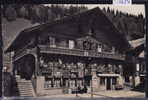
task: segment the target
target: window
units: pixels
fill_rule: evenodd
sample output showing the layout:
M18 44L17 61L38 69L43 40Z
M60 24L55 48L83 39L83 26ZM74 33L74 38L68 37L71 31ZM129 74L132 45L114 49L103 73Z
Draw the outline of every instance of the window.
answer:
M115 51L115 48L113 46L112 48L112 52L114 55Z
M61 72L56 72L56 77L60 77L61 76Z
M49 38L49 42L51 47L56 47L55 42L55 38L50 36Z
M102 45L100 43L98 46L98 52L102 52Z
M80 86L81 88L82 84L82 80L77 80L77 86Z
M66 87L69 87L69 81L67 80L64 82L66 83Z
M136 71L139 71L140 69L140 65L138 64L136 64Z
M70 87L73 88L74 88L76 83L75 84L75 80L70 80Z
M75 45L75 42L73 40L69 40L69 49L73 49Z
M91 50L91 42L89 41L84 41L83 44L83 49L86 50Z
M55 80L55 82L54 87L59 88L60 88L60 80Z
M44 88L51 88L52 87L51 84L52 83L51 80L46 80L44 84Z

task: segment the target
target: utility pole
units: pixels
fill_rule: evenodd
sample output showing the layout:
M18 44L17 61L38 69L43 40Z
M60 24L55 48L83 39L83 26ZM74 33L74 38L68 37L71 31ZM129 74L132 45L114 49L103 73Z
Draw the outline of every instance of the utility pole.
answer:
M145 46L145 54L146 52L145 56L145 60L146 64L145 63L146 70L145 83L145 97L148 98L148 51L147 53L148 47L148 43L147 45L148 41L148 2L146 2L145 7L145 17L146 15L145 20L145 24L146 22L145 26L145 30L146 34L145 33L146 39L145 43L146 41Z

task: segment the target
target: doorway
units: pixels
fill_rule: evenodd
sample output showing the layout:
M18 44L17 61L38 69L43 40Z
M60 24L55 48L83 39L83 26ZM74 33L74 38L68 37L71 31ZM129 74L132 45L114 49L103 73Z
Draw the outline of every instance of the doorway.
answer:
M107 83L106 88L107 90L111 90L111 78L107 78Z

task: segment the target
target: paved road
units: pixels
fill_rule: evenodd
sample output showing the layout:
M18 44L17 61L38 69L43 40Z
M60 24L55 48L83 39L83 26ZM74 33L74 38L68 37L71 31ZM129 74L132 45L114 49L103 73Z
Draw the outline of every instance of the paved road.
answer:
M94 93L93 97L96 98L144 98L144 93L140 92L132 91L122 90L118 90L120 91L106 91L94 92L93 95ZM48 97L55 97L68 98L72 97L75 98L76 96L76 94L65 94L63 95L50 95L44 96L45 98ZM79 98L91 98L91 94L89 93L85 94L78 94L77 98L78 97Z

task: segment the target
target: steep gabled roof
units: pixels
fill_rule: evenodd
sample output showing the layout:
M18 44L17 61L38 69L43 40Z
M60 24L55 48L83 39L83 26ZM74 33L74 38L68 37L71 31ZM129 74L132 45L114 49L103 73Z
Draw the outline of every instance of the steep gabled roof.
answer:
M88 35L87 33L89 32L90 28L94 30L94 37L99 41L108 45L116 47L119 51L125 51L129 49L130 47L130 45L124 36L121 34L119 32L115 27L110 21L104 13L98 7L91 10L86 11L81 13L66 17L65 17L62 19L47 23L33 27L26 29L20 32L20 33L8 48L6 51L6 52L15 50L16 47L19 47L20 43L17 42L20 41L27 41L29 37L36 35L34 34L40 35L46 33L46 34L51 32L57 35L61 35L62 34L72 36L83 36ZM78 29L80 28L81 30Z

